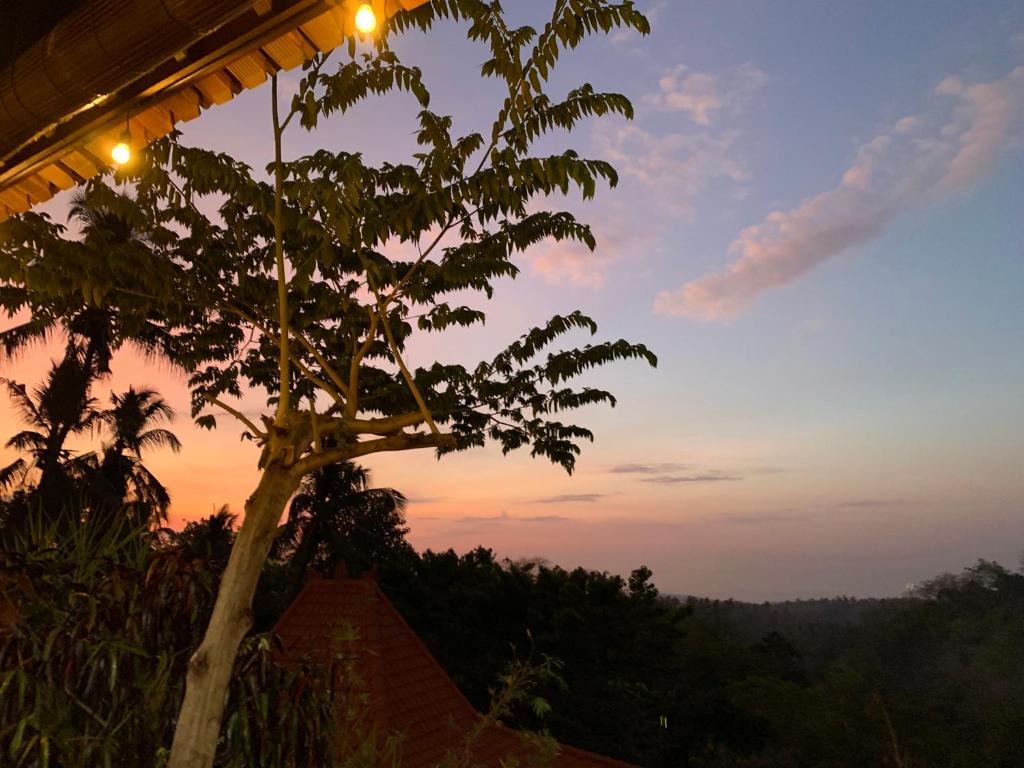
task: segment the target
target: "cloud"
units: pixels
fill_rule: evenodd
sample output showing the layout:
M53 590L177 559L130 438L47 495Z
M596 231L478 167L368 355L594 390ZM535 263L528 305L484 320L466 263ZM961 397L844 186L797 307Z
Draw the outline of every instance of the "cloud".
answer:
M594 493L583 493L581 494L567 494L541 498L531 500L525 503L536 504L550 504L573 503L593 503L601 499L605 498L610 494Z
M679 474L692 468L688 465L674 462L662 462L660 463L631 463L616 465L610 468L608 472L616 474L639 475L636 479L640 482L665 485L708 483L730 481L741 481L742 477L716 470L687 474Z
M651 463L647 464L631 463L617 465L610 468L608 472L615 474L662 474L683 471L688 469L688 465L677 463L667 462L665 463Z
M668 485L741 481L742 477L717 473L708 473L704 474L683 476L661 475L643 478L640 482Z
M836 508L875 508L897 506L907 503L903 498L887 499L882 499L861 499L842 502L836 504Z
M425 505L438 503L443 500L443 497L425 497L414 496L406 498L407 504L420 504Z
M713 115L726 107L735 110L741 107L748 97L764 83L766 77L763 71L749 63L743 65L724 75L716 75L705 72L692 71L683 63L665 71L659 81L659 91L643 98L646 103L661 111L685 113L692 121L702 126L711 126Z
M635 123L600 121L593 126L591 153L615 165L620 177L620 187L611 195L600 195L580 219L591 223L598 245L595 253L577 242L547 242L532 250L532 272L551 284L567 283L592 288L602 288L613 265L628 255L638 255L657 247L662 231L681 217L693 217L696 198L714 183L743 184L750 176L734 150L740 132L726 128L711 130L703 119L711 120L711 104L707 102L696 123L660 134ZM705 75L715 82L715 99L721 102L721 111L736 115L757 81L764 76L748 64L720 77ZM648 95L644 100L656 106L666 95L662 92ZM637 210L644 211L643 226L638 226ZM582 208L573 201L569 208Z
M921 114L902 118L889 129L861 146L838 186L805 201L792 210L772 212L760 223L743 230L728 251L737 258L722 272L713 273L656 296L655 309L659 314L688 316L707 321L726 321L745 311L764 291L794 282L818 264L880 235L894 218L914 208L965 191L991 172L1001 150L1010 142L1024 99L1024 67L1018 67L1001 79L985 83L967 84L957 77L946 77L934 91L943 110L939 118Z
M734 131L686 131L657 135L634 124L605 124L596 127L595 142L599 153L616 167L623 179L631 182L650 195L671 214L692 214L695 198L713 181L720 179L737 183L745 181L750 177L746 169L734 156L733 149L738 134ZM636 202L631 200L629 225L632 230L636 227Z
M639 9L647 18L653 30L656 30L668 6L667 0L654 0L656 1L647 5L642 5ZM639 34L631 28L621 28L612 33L610 39L612 43L619 46L638 42L643 39Z
M467 516L450 521L456 525L473 524L483 524L526 523L556 523L571 522L572 518L556 515L551 515L520 517L509 516L507 512L503 511L497 515L487 516ZM441 520L444 518L419 518L420 519Z
M598 248L594 251L576 241L547 242L533 249L532 271L550 284L568 283L591 288L600 288L605 284L610 267L623 255L649 245L653 238L638 232L626 222L629 217L616 204L606 208L602 216L591 225L598 242ZM589 216L582 219L587 222Z

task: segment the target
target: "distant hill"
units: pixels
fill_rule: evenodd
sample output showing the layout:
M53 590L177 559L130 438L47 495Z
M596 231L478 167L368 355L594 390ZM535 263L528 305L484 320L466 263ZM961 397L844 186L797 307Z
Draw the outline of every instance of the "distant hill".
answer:
M797 641L809 633L820 634L822 627L846 627L863 624L865 620L874 618L882 611L899 606L906 606L921 599L914 597L890 598L857 598L842 596L831 598L807 599L759 603L673 595L666 598L690 610L707 625L739 642L752 644L774 631Z

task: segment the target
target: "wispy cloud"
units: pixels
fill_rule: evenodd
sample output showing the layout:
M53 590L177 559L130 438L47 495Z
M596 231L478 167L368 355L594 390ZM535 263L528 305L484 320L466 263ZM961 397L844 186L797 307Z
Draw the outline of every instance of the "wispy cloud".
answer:
M718 473L704 473L706 474L688 475L683 476L673 475L661 475L642 478L640 482L667 485L707 483L724 482L733 482L742 480L742 477Z
M746 170L733 154L736 132L680 131L659 135L634 124L601 123L594 128L592 153L612 163L620 174L620 187L607 197L599 196L593 208L582 219L590 223L597 241L597 250L593 251L576 241L546 242L533 250L532 267L534 273L550 284L570 284L599 289L605 284L610 269L622 258L642 253L655 247L666 222L693 215L696 197L717 179L739 184L748 178ZM650 216L644 227L637 227L636 212L640 207Z
M657 90L640 100L650 107L689 114L693 119L666 132L653 130L642 114L635 123L599 121L593 128L592 153L612 163L620 174L620 188L608 196L599 196L584 219L591 222L599 245L595 252L576 242L548 242L533 250L532 271L550 284L568 283L593 288L602 288L612 267L621 259L656 248L663 230L681 217L692 217L698 196L716 182L741 186L750 176L734 150L740 134L724 117L735 117L764 77L753 65L745 65L722 75L689 72L679 93L665 81L690 71L681 65L665 74ZM637 209L645 210L645 226L637 227ZM708 91L698 98L696 90L700 82Z
M629 463L616 465L607 470L611 473L616 474L662 474L683 471L689 468L686 464L670 462L664 462L662 463Z
M668 7L668 0L656 0L650 3L641 3L639 8L646 16L652 28L656 30L661 22ZM642 38L638 33L629 28L619 29L612 33L610 39L613 44L620 46L638 43Z
M493 524L516 523L557 523L570 522L572 518L556 515L528 516L511 516L504 511L497 515L485 516L466 516L452 520L452 524ZM435 521L442 518L430 518Z
M906 500L901 498L881 498L877 499L860 499L841 502L834 505L838 508L850 509L871 508L876 508L898 506L906 503Z
M744 229L728 250L737 258L728 268L688 283L678 290L660 293L654 307L661 314L690 316L708 321L725 321L743 312L766 290L792 283L818 264L881 234L895 218L918 206L967 190L990 173L1000 152L1010 140L1024 100L1024 67L1018 67L1001 79L969 85L957 77L947 77L934 90L943 108L939 117L920 115L906 117L861 147L837 187L808 199L792 210L771 212L761 223Z
M682 63L664 72L659 81L659 89L657 93L647 95L643 101L661 111L684 113L694 122L702 126L710 126L715 114L724 109L739 110L754 91L762 86L766 78L765 73L749 62L723 75L692 70Z
M635 124L614 125L607 123L596 129L595 140L599 153L613 164L622 176L656 198L657 204L673 214L692 214L696 196L718 178L738 183L748 180L748 172L732 151L738 134L732 130L714 131L701 130L679 131L658 135ZM635 201L630 208L635 214ZM635 216L632 221L635 228Z
M564 494L530 500L525 503L536 504L551 504L574 503L593 503L609 496L609 494L597 493L582 493L580 494Z

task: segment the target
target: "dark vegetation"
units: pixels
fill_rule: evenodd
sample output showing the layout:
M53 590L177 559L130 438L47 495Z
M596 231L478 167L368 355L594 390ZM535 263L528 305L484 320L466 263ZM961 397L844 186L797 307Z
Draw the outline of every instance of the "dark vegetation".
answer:
M885 600L836 599L761 605L659 595L646 568L637 569L628 577L528 563L499 562L490 550L482 549L463 555L427 552L381 568L381 581L402 612L471 699L486 702L488 681L514 651L550 654L562 660L565 686L544 692L553 707L546 724L557 739L645 766L902 766L1021 766L1024 753L1024 576L984 560L956 576L944 576L922 585L913 597ZM519 723L535 726L526 712Z
M548 729L559 740L645 766L1019 766L1024 749L1024 576L989 561L926 583L911 597L886 600L822 600L760 605L661 595L643 566L628 577L499 559L490 551L416 553L405 540L404 499L397 491L371 488L366 471L349 463L318 470L293 500L259 588L256 626L236 664L219 765L297 765L328 750L332 701L344 693L330 689L323 669L284 667L274 661L272 625L312 570L331 576L342 562L353 575L374 568L383 588L476 707L487 710L493 683L514 659L559 659L560 681L547 681L538 692L552 709L541 719L531 698L505 716L513 726ZM128 390L102 412L89 395L95 370L81 388L83 339L72 338L62 359L35 391L7 384L28 425L11 443L26 454L6 471L0 576L0 744L5 765L159 765L173 730L187 659L198 643L234 538L235 519L226 508L177 532L160 527L167 493L141 462L143 449L178 445L164 424L172 415L155 392ZM76 454L58 436L82 433L84 423L109 435L100 452ZM72 502L54 511L43 494L46 471ZM54 392L78 391L78 409L57 410Z

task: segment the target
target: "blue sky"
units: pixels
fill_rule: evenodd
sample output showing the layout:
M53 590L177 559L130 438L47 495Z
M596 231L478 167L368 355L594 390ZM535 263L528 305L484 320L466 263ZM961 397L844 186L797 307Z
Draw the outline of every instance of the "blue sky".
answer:
M557 92L585 80L633 98L638 119L588 125L544 144L612 159L622 174L621 186L588 204L566 203L594 225L601 242L596 254L545 245L522 259L524 278L497 294L486 329L426 343L411 361L482 356L552 313L580 307L599 318L603 334L643 340L662 358L657 372L626 364L594 376L622 397L618 408L582 414L599 435L571 479L552 467L488 450L435 463L429 456L391 456L369 461L378 483L398 487L414 498L410 511L414 544L462 549L482 543L510 556L541 556L563 564L623 571L647 562L664 590L757 599L838 594L897 594L908 583L988 556L1013 565L1024 546L1024 227L1024 6L1010 2L646 2L655 31L647 38L622 33L569 56L552 87ZM230 434L196 434L183 425L184 455L154 459L176 496L179 518L198 517L224 501L239 507L254 479L254 456ZM435 93L434 110L451 113L465 131L494 111L496 91L475 74L480 55L453 27L394 41L402 60L422 67ZM297 133L286 149L296 155L323 144L396 160L412 150L412 99L397 97L369 104L310 138ZM259 88L185 126L185 140L221 148L262 167L268 150L268 90ZM146 375L186 411L184 387L165 372L124 363L134 376ZM517 20L543 23L547 0L508 2ZM201 472L215 456L229 469L214 481ZM43 369L39 360L23 362L17 375L30 380Z

